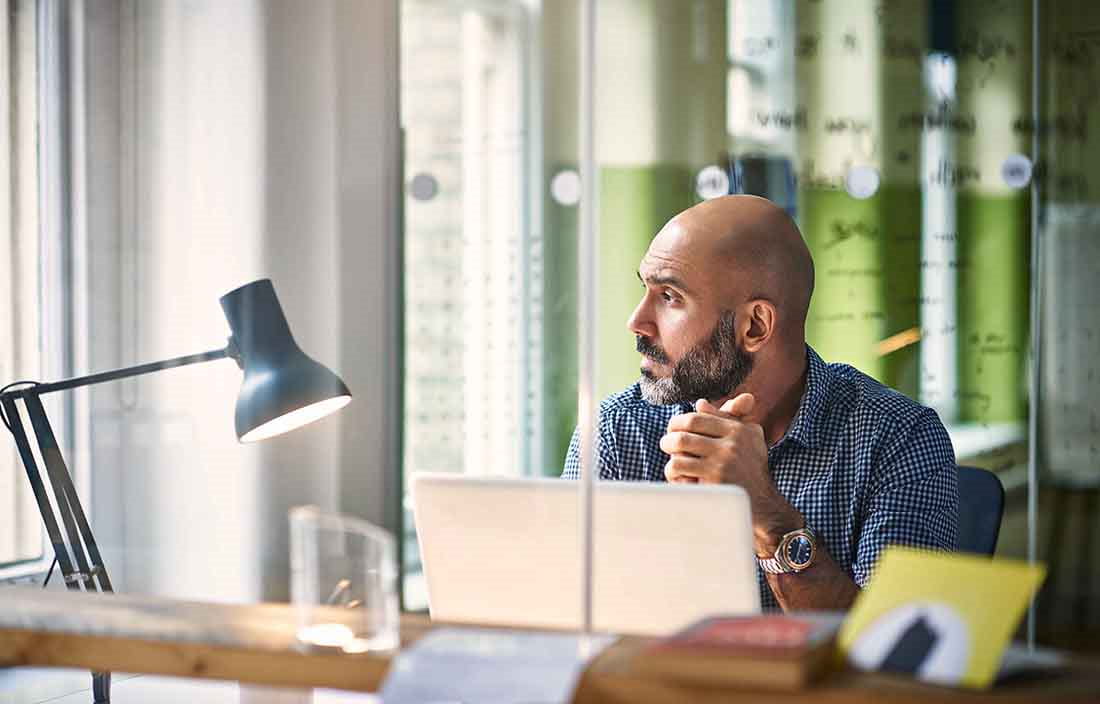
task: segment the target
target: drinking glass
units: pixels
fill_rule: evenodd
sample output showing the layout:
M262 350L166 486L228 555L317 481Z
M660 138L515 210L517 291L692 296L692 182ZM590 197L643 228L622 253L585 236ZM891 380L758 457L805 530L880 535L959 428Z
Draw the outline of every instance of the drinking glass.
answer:
M388 532L364 520L341 514L323 511L315 506L299 506L289 511L291 563L291 599L296 611L298 641L307 647L339 649L349 653L395 649L399 643L399 620L395 540Z

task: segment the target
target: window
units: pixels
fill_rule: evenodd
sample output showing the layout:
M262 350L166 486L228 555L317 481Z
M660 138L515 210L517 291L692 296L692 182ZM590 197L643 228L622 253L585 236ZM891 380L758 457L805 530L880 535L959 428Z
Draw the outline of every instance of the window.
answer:
M447 3L414 0L402 3L402 69L401 98L405 144L405 362L404 475L425 471L477 474L527 473L537 452L536 418L538 404L539 259L526 205L530 141L525 119L525 13L518 3ZM406 605L411 608L426 606L419 578L419 562L410 520L406 512Z
M10 157L9 168L0 171L0 216L5 224L4 237L0 239L0 280L4 288L0 310L0 385L19 379L38 376L40 326L39 287L38 171L36 132L38 90L37 81L34 3L4 0L0 4L0 45L5 69L0 78L0 141L0 145ZM0 576L23 574L41 567L37 564L44 556L44 545L40 519L31 489L11 438L4 429L0 441Z
M67 20L72 8L66 3L43 0L1 0L0 47L6 68L0 77L0 103L6 106L0 117L0 139L9 157L9 168L0 175L0 215L6 226L0 243L0 286L4 287L0 312L0 386L19 380L55 379L71 374L71 226L76 200L71 191L70 142L74 131L68 107L69 69ZM41 517L12 437L4 429L0 447L0 578L24 576L45 570L53 556L46 549ZM64 455L71 458L72 400L49 398L43 400ZM86 482L78 470L73 477L79 491Z

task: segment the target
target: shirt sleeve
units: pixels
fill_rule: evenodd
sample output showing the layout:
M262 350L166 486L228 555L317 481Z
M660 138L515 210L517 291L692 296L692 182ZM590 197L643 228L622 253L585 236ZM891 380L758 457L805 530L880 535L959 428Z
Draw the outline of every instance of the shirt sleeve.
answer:
M579 442L579 428L575 428L570 441L561 478L566 479L580 479L580 459L579 455L580 451Z
M603 479L619 479L618 464L616 457L616 448L612 438L610 413L601 408L596 446L597 454L598 478ZM569 445L561 478L566 479L580 479L580 460L579 427L575 427Z
M950 438L935 413L929 410L921 417L910 434L884 460L878 478L871 489L858 540L853 578L861 588L869 582L881 551L888 545L901 545L934 550L951 551L957 549L959 508L957 468Z

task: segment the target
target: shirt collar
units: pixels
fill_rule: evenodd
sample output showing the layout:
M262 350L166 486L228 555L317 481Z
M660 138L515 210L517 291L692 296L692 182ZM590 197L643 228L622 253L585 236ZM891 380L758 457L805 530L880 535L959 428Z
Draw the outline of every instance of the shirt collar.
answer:
M797 411L785 434L775 445L776 447L788 440L792 440L808 448L815 448L820 440L820 425L818 421L828 396L829 372L827 365L811 347L807 344L807 367L805 389Z

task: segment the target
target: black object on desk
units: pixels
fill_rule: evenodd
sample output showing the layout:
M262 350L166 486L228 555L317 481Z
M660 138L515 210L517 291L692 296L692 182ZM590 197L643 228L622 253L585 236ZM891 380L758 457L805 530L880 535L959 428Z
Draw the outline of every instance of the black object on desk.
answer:
M12 432L67 588L74 590L113 592L107 571L40 398L43 394L151 373L171 368L230 357L243 369L244 376L235 411L236 432L241 443L272 437L317 420L349 403L352 394L338 376L306 355L295 343L270 279L259 279L225 294L220 300L232 333L225 348L142 365L49 383L30 381L13 382L0 390L0 419ZM16 401L22 399L52 490L53 504L48 494ZM109 702L110 673L93 673L93 693L96 702Z
M936 644L937 638L935 630L930 627L926 619L922 615L904 631L879 666L881 670L915 675L928 657Z

